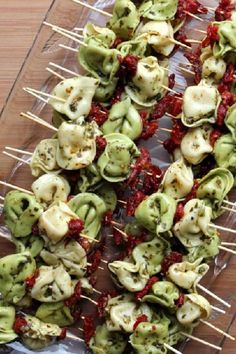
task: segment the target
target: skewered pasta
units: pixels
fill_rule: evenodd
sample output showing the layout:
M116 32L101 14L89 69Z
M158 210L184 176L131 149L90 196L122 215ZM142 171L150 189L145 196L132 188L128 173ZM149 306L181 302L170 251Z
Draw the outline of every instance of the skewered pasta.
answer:
M63 301L59 302L53 303L42 303L37 310L36 314L35 316L42 321L46 323L56 324L62 327L70 325L74 323L74 319L71 314L70 311L69 307L65 306Z
M178 320L182 325L187 326L194 326L198 325L199 320L202 319L207 319L210 317L211 311L211 306L209 302L202 296L198 294L192 293L194 294L189 294L185 295L185 302L181 308L177 310L176 316Z
M12 306L0 306L0 344L2 344L10 342L14 340L18 337L16 333L15 333L13 329L13 325L15 320L15 308Z
M61 171L59 166L58 165L56 157L56 153L58 145L58 140L56 139L44 139L39 143L34 151L33 155L30 162L31 171L33 176L37 177L44 173L55 172L53 173L58 173Z
M162 21L171 20L174 16L177 10L177 0L165 0L160 2L156 0L146 0L144 1L143 1L139 9L139 11L142 17L147 18L153 20Z
M148 302L160 305L171 309L176 307L176 305L175 301L179 298L180 294L180 292L177 287L172 282L163 280L164 281L159 281L154 284L148 294L146 295L142 298L142 302Z

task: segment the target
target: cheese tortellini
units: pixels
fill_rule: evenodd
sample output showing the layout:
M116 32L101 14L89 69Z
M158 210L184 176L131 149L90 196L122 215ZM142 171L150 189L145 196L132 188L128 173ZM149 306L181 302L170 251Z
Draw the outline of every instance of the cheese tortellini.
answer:
M137 304L137 302L131 294L124 294L110 299L105 309L107 316L106 324L109 331L119 331L121 330L127 333L133 333L133 327L137 319L141 315L146 315L148 320L150 321L153 313L151 309L148 305L143 303Z
M139 60L137 66L137 71L135 75L129 83L125 86L125 90L127 94L133 101L141 106L151 107L155 104L157 99L161 99L161 97L165 94L166 90L163 86L168 86L168 78L167 71L162 67L158 63L157 58L153 56L149 56Z
M220 102L220 95L218 91L214 86L210 86L203 82L196 86L191 86L187 87L184 93L183 100L183 106L182 121L185 126L192 127L196 127L200 126L204 123L215 123L217 114L217 109Z
M31 235L21 238L14 238L13 241L16 247L16 252L19 253L25 252L29 252L32 256L34 258L39 255L44 246L44 242L43 238L40 237L35 235Z
M220 167L230 170L233 174L235 177L236 171L236 142L233 138L231 134L224 134L217 140L214 146L214 155L217 165Z
M161 184L160 189L164 193L171 197L175 199L179 199L185 197L191 190L193 186L194 182L194 178L193 173L191 167L186 164L183 158L180 159L171 164L165 173L163 180Z
M234 104L228 109L226 117L224 121L231 134L233 140L236 142L236 104Z
M180 221L175 224L173 230L175 235L179 240L185 247L193 247L201 245L206 237L210 237L209 230L209 224L211 220L212 214L212 209L205 205L204 201L197 199L192 199L186 203L184 207L184 214Z
M35 283L31 290L31 297L41 302L58 302L69 298L73 294L74 290L74 285L75 285L72 281L70 276L67 272L62 265L56 267L50 266L43 266L39 267L39 274L36 279Z
M140 225L141 225L151 232L157 234L165 232L170 230L173 224L173 221L176 209L176 201L170 196L164 193L157 192L148 197L141 202L135 211L135 217Z
M107 24L107 26L115 32L117 36L125 40L130 39L132 38L137 27L140 21L140 16L138 11L135 5L135 3L130 0L115 0L112 17Z
M213 25L217 25L218 29L219 41L215 42L213 46L213 53L216 58L222 58L229 54L235 55L236 49L236 21L223 21L221 22L214 22Z
M99 40L109 48L112 46L116 38L116 34L110 29L106 27L102 27L95 25L92 23L87 23L84 28L83 31L83 35L85 39L85 41L91 37L95 38Z
M204 126L194 128L190 128L186 134L184 136L181 142L180 149L181 147L181 152L185 159L190 163L194 165L196 165L203 161L205 157L213 151L213 148L210 143L210 135L213 130L211 126L207 125L202 125Z
M16 333L15 333L13 329L13 325L15 320L15 308L12 306L0 306L0 344L8 343L14 340L18 337Z
M62 302L50 303L42 303L37 310L36 315L37 318L44 322L47 322L52 324L56 324L62 327L68 326L74 323L74 319L71 314L69 307L64 305L64 302L60 301Z
M192 327L198 325L200 319L207 319L210 317L211 311L211 306L207 299L200 295L195 293L191 294L189 294L185 295L185 301L183 305L177 310L176 316L178 320L182 325L186 326L190 326Z
M202 68L202 77L205 78L210 78L217 82L221 80L223 77L226 70L226 63L223 59L219 58L215 58L214 56L210 56L210 57L206 59L203 63Z
M177 0L166 0L162 1L154 0L144 0L139 8L139 11L142 17L147 18L152 20L163 21L174 19L173 18L177 10L178 2Z
M189 290L194 290L201 279L207 272L209 270L209 266L207 264L203 263L202 262L202 258L198 258L195 262L191 263L186 261L180 263L176 263L170 266L167 275L168 279L170 279L173 283L182 288Z
M24 253L12 254L4 257L0 259L0 292L2 296L5 303L9 303L16 304L25 296L26 290L25 279L33 275L36 269L36 264L34 260L29 252L22 252Z
M35 149L33 155L31 159L30 164L31 171L33 176L36 177L40 176L42 174L52 172L56 173L60 173L61 170L57 162L56 155L56 153L58 145L58 140L56 139L42 139Z
M138 149L131 139L126 136L122 134L117 133L113 133L105 136L107 143L106 147L104 151L99 158L97 163L100 173L103 178L109 182L120 182L125 180L130 176L131 167L134 163L136 158L141 154Z
M174 39L174 34L173 29L170 23L171 22L159 21L149 21L139 28L139 33L143 34L145 33L149 34L148 38L148 42L153 48L156 52L166 56L170 55L174 48L175 44L171 42L171 39Z
M4 208L3 210L5 223L10 230L14 237L24 237L30 235L32 231L32 227L34 223L38 221L39 218L43 211L42 206L37 202L35 197L27 193L16 190L11 190L13 191L8 192L5 198L4 203Z
M213 169L199 181L199 186L197 190L197 198L202 199L207 206L211 207L212 211L212 217L215 218L221 214L222 212L221 206L225 198L234 185L234 178L231 172L224 168L217 168Z
M84 221L84 227L83 232L87 235L93 238L96 238L100 230L102 221L104 214L107 210L106 205L102 198L93 193L81 193L76 196L70 200L68 204L71 209L80 219Z
M78 219L78 216L69 208L67 204L59 201L53 204L45 211L40 216L38 225L41 232L47 236L51 242L51 243L55 244L64 238L68 231L69 230L68 225L69 221L73 219Z
M57 176L53 174L45 174L41 176L35 181L34 181L31 187L36 199L39 203L45 207L46 207L53 203L54 202L59 201L66 202L68 196L70 192L70 186L66 179L60 176Z
M88 123L84 123L80 125L70 124L63 122L58 130L58 145L56 155L57 162L60 167L67 170L77 170L86 167L92 163L96 155L96 144L95 139L98 134L97 126L95 122Z
M159 281L154 284L148 294L146 295L142 298L142 302L146 302L155 303L168 308L176 308L175 301L179 299L180 293L177 287L171 282L164 280L163 281Z
M78 278L81 278L85 274L87 265L87 260L86 253L84 249L78 242L74 240L70 240L69 242L61 241L55 245L51 244L48 244L47 249L43 249L40 254L41 257L47 265L56 266L62 264L70 275L74 275Z
M125 135L132 140L136 139L141 135L143 127L142 119L141 119L140 115L136 109L131 103L130 97L123 100L113 105L111 109L107 120L102 126L102 130L105 135L113 133L120 133Z
M56 111L66 115L69 119L73 121L83 116L87 116L90 112L92 100L96 89L98 85L98 80L90 77L82 76L66 79L62 81L56 85L52 92L53 98L50 98L49 103Z

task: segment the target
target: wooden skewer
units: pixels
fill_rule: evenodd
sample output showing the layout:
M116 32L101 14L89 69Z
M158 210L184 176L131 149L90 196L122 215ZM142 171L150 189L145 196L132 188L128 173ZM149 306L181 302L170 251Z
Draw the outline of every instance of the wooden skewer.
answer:
M34 115L30 112L25 113L21 112L20 116L24 117L31 120L48 128L55 131L57 131L59 130L50 124L46 122L42 119Z
M58 33L70 39L71 39L76 42L86 47L88 46L87 44L75 37L70 35L67 33L55 27L51 28L53 29L53 31Z
M190 13L192 12L184 11L185 13L191 17L192 17L202 22L205 22L205 20L199 17L194 14Z
M24 88L23 89L24 91L31 94L33 96L39 99L45 103L48 104L48 100L45 99L39 95L33 92L30 92Z
M12 239L11 235L7 234L2 234L4 233L0 232L0 237L1 237L10 241L13 242Z
M88 239L94 242L100 243L99 242L99 241L85 234L80 233L80 236Z
M172 38L168 38L168 39L171 43L184 47L182 48L191 49L191 47L186 45L186 44L183 43Z
M97 306L98 303L94 300L84 295L79 296L84 299L86 299L91 302Z
M212 297L223 304L227 307L230 308L231 306L232 305L228 303L219 297L215 294L211 292L211 291L207 289L203 286L199 284L197 284L197 286L200 290L204 291L204 292Z
M5 149L8 150L21 153L23 154L32 156L33 154L34 153L24 150L22 150L20 149L7 146L5 146Z
M76 336L70 332L67 332L66 334L66 338L64 339L78 340L82 342L84 342L84 340L79 337Z
M235 202L231 202L227 200L223 200L223 202L229 205L236 207L236 203Z
M113 228L119 232L124 236L127 237L128 235L123 231L114 226Z
M196 74L192 71L187 69L180 66L179 65L179 69L184 72L188 73L192 75L194 75Z
M235 234L236 234L236 230L235 230L221 226L213 224L214 223L209 223L208 225L213 228L224 231L229 232Z
M196 28L193 29L193 30L200 33L207 34L207 31L198 29Z
M178 92L172 89L171 89L168 87L164 85L160 85L161 87L168 91L177 95L180 94ZM179 97L180 100L183 100L181 99L183 98Z
M164 128L159 128L159 130L171 133L173 131L170 129L166 128L162 127Z
M30 93L32 92L37 93L41 95L46 97L55 99L64 103L65 101L66 103L66 100L60 97L58 97L54 95L52 95L48 93L46 93L42 91L36 90L28 87L24 87L26 88L23 88L23 90Z
M77 31L82 31L83 33L84 28L79 27L75 27L74 30Z
M4 201L6 199L2 196L0 196L0 199Z
M108 17L112 17L112 14L109 13L105 11L94 7L90 5L79 0L71 0L77 4L79 4L90 9L103 15Z
M236 209L232 209L227 207L221 206L221 209L232 212L236 212Z
M184 354L168 344L164 343L165 344L163 344L165 348L166 346L166 348L174 353L179 354Z
M202 41L194 39L187 39L186 42L189 43L195 43L199 44L203 42Z
M71 46L67 46L63 44L59 44L59 48L60 47L64 49L71 50L69 51L76 52L77 54L78 50L78 49L70 47Z
M126 205L128 203L125 201L121 200L117 200L118 202Z
M221 242L221 245L230 246L236 246L236 243L226 242Z
M115 221L111 221L111 224L116 225L121 227L125 226L124 225L120 223ZM126 203L125 201L124 203Z
M94 288L93 287L93 291L98 294L101 295L102 293L102 292Z
M88 262L87 261L87 266L91 266L93 264ZM104 271L105 269L104 268L99 266L98 269L100 269ZM85 268L84 267L84 269L85 269Z
M204 324L218 332L222 334L226 337L234 341L235 339L234 337L225 332L219 328L215 326L207 321L200 319L200 322Z
M56 68L61 69L61 70L73 75L77 77L78 76L80 76L79 73L77 73L68 69L64 67L59 65L52 62L51 62L48 64Z
M179 118L171 114L166 112L165 115L173 119L177 119Z
M59 78L63 80L67 79L60 74L48 67L46 67L46 70Z
M83 38L83 35L77 33L66 29L57 25L54 25L45 21L42 23L48 26L53 29L56 28L68 34L70 34L74 36L79 38Z
M5 151L2 152L2 153L9 157L10 157L25 164L28 164L29 166L30 162L26 160L25 160L14 155Z
M106 264L110 263L106 260L102 259L101 258L101 262L105 263Z
M33 192L30 191L25 189L9 183L2 181L0 181L0 185L2 185L12 188L16 190L20 190L19 191L27 193L33 195Z
M203 344L212 348L219 350L219 351L223 349L222 348L206 341L199 338L191 335L185 332L181 332L181 334L188 338Z
M236 251L235 251L223 246L219 246L219 250L220 249L229 253L231 253L235 255L236 255Z
M213 310L220 313L225 314L226 314L226 311L212 305L211 306L212 310Z
M162 146L164 143L165 142L159 139L157 139L157 142L161 144Z

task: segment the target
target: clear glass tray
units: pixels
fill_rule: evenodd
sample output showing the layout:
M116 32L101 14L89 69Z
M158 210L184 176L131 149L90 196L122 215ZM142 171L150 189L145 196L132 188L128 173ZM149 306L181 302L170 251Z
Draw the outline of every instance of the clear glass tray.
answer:
M2 151L6 145L26 149L31 152L41 139L52 136L51 130L19 117L19 112L24 111L30 111L46 120L51 121L51 108L23 91L22 87L30 87L49 92L59 80L44 70L49 62L57 63L77 72L81 70L77 62L75 53L63 49L58 46L59 42L76 48L76 44L51 31L48 27L42 25L37 36L11 91L1 116L1 128L0 151ZM228 265L230 258L230 253L220 252L219 256L212 262L211 269L202 283L204 285L232 304L232 308L224 316L214 312L210 321L225 331L229 331L235 319L236 301L235 289L229 289L221 273ZM72 30L76 27L84 27L88 21L101 25L105 25L106 17L87 9L68 0L54 0L46 15L45 19L49 22ZM33 180L27 165L13 160L1 154L1 179L29 189ZM171 71L175 73L178 84L175 88L180 93L187 84L194 84L191 76L181 74L177 67L180 62L187 62L180 49L171 59ZM80 342L67 340L42 351L44 354L53 352L58 354L71 353L86 353L87 351ZM155 137L145 144L151 150L153 161L162 167L168 166L169 162L168 156ZM195 335L212 343L222 346L225 341L223 337L207 327L202 325L195 331ZM204 354L214 354L218 351L192 341L188 341L180 345L179 349L186 354L194 354L199 350ZM196 32L190 28L205 28L211 16L205 15L206 22L191 20L187 25L189 29L187 33L189 38L197 38ZM98 272L98 281L96 287L100 290L110 289L112 285L107 272ZM9 353L32 353L18 343L13 343L9 346L0 347L0 352ZM236 226L235 214L227 213L216 222L231 228ZM13 244L0 236L0 257L14 251ZM110 10L113 0L98 1L89 2L96 7L103 9ZM226 241L236 240L230 233L222 233L222 238ZM85 302L84 311L90 313L94 311L94 306ZM216 7L216 0L200 1L207 6ZM171 124L166 117L161 120L160 126L167 126ZM0 232L8 233L1 218ZM3 197L8 189L1 187L1 194ZM166 138L165 133L158 133L159 139ZM103 258L111 259L112 254L105 253ZM221 307L215 300L209 298L212 304ZM235 200L236 194L232 191L231 200ZM81 335L74 327L73 332L81 337ZM67 78L71 75L63 73ZM22 157L27 159L27 155ZM222 353L227 353L223 349Z

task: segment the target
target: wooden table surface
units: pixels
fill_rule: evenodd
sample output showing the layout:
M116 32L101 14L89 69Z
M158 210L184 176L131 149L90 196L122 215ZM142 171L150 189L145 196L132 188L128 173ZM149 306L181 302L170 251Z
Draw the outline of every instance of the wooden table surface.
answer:
M1 110L12 86L25 57L30 47L47 10L53 0L9 0L0 2L0 86L0 110ZM223 274L218 278L215 289L215 292L220 294L222 290L222 281L224 281L224 288L228 293L230 298L232 296L236 297L236 255L231 260L230 264ZM226 354L236 354L236 347L235 343L226 339L223 349L221 353ZM236 336L236 320L233 327L232 326L231 334ZM3 165L0 169L4 169Z

